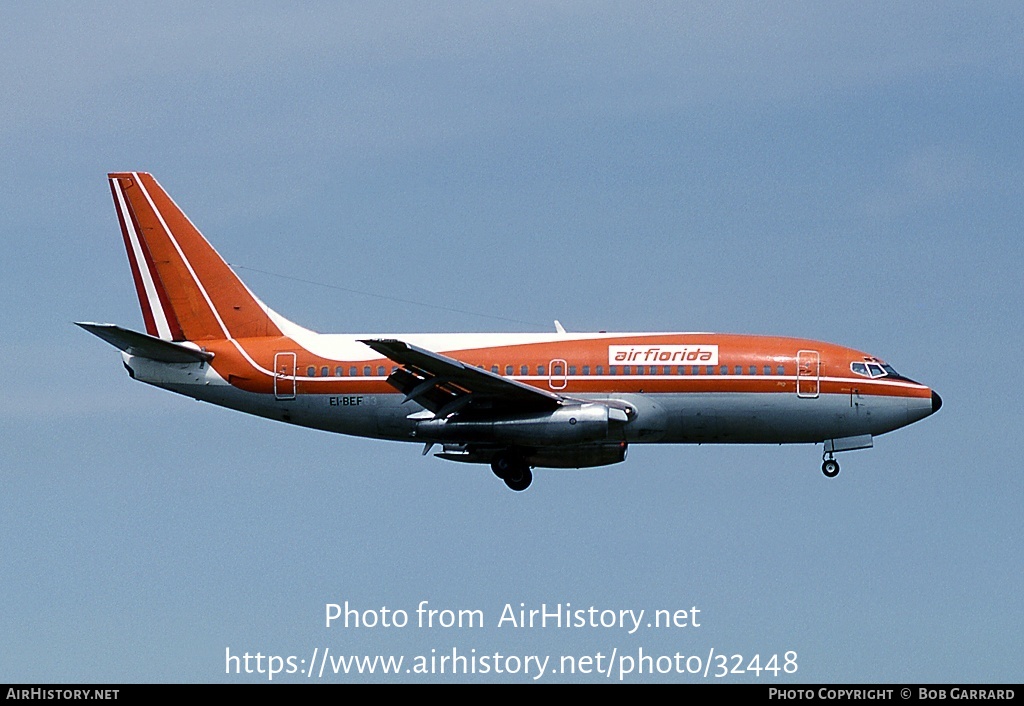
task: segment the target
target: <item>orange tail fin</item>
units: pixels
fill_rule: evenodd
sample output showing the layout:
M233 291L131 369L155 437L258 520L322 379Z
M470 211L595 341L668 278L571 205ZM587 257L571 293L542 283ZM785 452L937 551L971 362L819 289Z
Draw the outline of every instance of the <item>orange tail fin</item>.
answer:
M110 185L147 331L151 335L174 341L219 339L282 335L267 307L255 297L152 176L144 172L108 173Z

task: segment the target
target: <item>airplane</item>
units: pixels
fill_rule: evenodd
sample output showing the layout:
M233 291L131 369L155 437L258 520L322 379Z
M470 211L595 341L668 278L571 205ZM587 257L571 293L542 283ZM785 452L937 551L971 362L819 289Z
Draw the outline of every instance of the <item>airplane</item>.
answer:
M76 322L79 326L121 350L123 365L131 378L203 401L295 425L351 435L423 444L423 456L440 444L439 459L486 465L514 492L530 487L534 468L590 468L624 462L629 444L823 444L822 471L829 478L839 474L835 453L873 447L873 438L937 413L943 402L934 390L900 374L883 360L853 348L801 338L708 333L569 333L557 322L552 333L320 334L292 322L262 303L227 264L149 172L118 172L107 175L145 325L145 333L106 323Z

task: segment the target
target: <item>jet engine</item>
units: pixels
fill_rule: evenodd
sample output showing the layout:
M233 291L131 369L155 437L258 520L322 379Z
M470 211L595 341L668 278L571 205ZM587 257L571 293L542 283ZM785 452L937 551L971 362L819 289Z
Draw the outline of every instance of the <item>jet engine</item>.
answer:
M499 445L511 445L537 447L571 445L606 440L609 435L609 407L602 404L586 403L577 405L567 405L550 412L476 419L457 416L450 419L434 419L417 422L416 437L425 441L454 442L462 443L483 442Z

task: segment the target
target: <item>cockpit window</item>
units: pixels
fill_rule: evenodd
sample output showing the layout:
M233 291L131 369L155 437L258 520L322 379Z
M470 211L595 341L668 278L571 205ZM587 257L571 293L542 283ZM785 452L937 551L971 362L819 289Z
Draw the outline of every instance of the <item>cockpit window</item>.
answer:
M852 372L859 375L871 378L892 377L902 378L893 367L887 364L875 361L873 358L870 362L862 362L856 361L851 363L850 367Z

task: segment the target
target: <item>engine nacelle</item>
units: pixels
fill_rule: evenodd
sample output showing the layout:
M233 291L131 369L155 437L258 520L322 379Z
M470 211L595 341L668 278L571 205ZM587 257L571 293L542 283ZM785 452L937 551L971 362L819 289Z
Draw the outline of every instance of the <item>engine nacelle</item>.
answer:
M434 419L421 421L417 424L416 435L418 439L465 443L478 442L530 446L554 446L587 443L607 439L609 428L609 408L600 404L581 404L561 407L549 413L520 415L476 421L456 418L445 420Z
M544 448L538 449L526 458L530 466L552 468L585 468L615 464L625 460L627 452L627 445L625 441L613 444L600 444L563 448Z
M519 448L517 451L530 467L562 468L585 468L615 464L625 460L627 452L627 442L622 441L613 443L588 444L575 446ZM462 444L446 444L443 451L434 455L440 458L457 462L487 464L492 463L499 454L507 453L507 449L490 446L477 446Z

